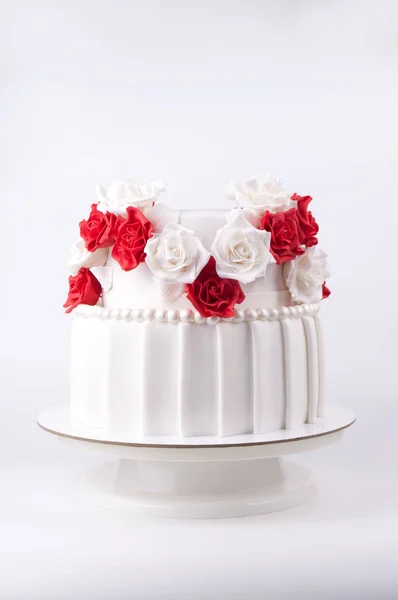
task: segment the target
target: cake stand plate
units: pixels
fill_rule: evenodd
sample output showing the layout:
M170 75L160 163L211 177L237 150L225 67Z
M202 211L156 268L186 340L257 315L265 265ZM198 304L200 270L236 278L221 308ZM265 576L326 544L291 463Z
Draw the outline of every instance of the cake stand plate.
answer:
M187 438L146 436L129 439L106 435L99 430L71 424L67 407L53 407L41 413L37 419L38 425L43 429L73 444L87 448L118 460L102 466L88 475L86 489L94 493L97 502L109 509L149 516L175 518L219 518L257 515L297 506L311 499L316 491L311 472L304 467L284 460L282 456L323 447L339 441L347 428L355 421L354 412L340 405L334 404L329 407L328 415L313 425L304 425L292 431L282 431L259 435L251 434L223 438L206 436Z

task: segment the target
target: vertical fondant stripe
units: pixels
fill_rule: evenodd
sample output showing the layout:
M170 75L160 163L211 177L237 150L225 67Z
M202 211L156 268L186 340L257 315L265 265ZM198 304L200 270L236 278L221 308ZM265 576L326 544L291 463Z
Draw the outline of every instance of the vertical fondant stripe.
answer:
M150 368L150 364L148 364L150 360L149 351L150 342L148 328L149 324L143 323L142 326L143 335L142 338L142 346L141 350L142 354L141 386L142 392L140 398L140 408L139 412L140 416L140 429L142 434L145 435L146 414L146 405L148 393L147 382L148 372Z
M218 435L223 436L249 433L253 432L253 404L251 388L252 373L250 357L247 356L247 352L250 347L250 332L248 323L233 324L227 323L216 325L217 343L218 385Z
M285 429L289 430L293 428L293 397L294 389L293 391L294 368L292 357L292 344L293 342L291 332L291 322L288 318L281 321L281 326L283 335L284 355L285 403Z
M263 322L259 320L247 323L251 336L249 340L251 371L251 388L253 408L253 433L260 433L282 429L285 425L285 404L283 344L281 326L279 322Z
M76 318L73 323L72 342L71 383L71 410L72 420L95 428L106 429L109 425L109 397L108 374L109 333L110 323L102 321L98 322L94 319L88 319Z
M250 334L249 345L249 349L251 373L251 385L250 387L253 416L253 433L260 433L262 430L262 422L261 405L259 395L259 384L258 361L255 359L259 352L258 343L257 344L258 338L256 328L257 323L254 320L252 323L248 323Z
M217 363L218 379L217 404L218 422L218 435L222 436L225 429L224 422L224 415L227 409L227 403L225 385L227 377L225 366L225 358L224 345L222 336L223 332L218 324L216 328Z
M178 340L177 344L180 358L179 363L179 370L177 376L177 383L178 387L177 394L177 405L178 415L177 419L178 429L178 435L182 435L183 427L183 421L182 414L183 410L184 378L184 370L185 366L184 361L184 357L187 351L185 340L186 333L185 331L189 324L187 323L178 323Z
M308 416L307 423L316 423L318 405L319 384L318 369L318 352L316 334L316 328L314 318L315 317L303 317L304 328L306 337L307 349L308 388Z
M72 325L70 358L70 412L72 421L83 424L90 423L87 411L87 406L90 401L90 393L96 394L97 390L91 392L90 381L90 369L88 363L92 356L90 327L91 327L89 320L74 317Z
M250 356L251 376L251 386L250 386L252 406L253 422L253 432L258 433L262 431L261 405L259 395L259 383L258 364L256 358L259 354L259 350L257 342L258 338L256 334L256 322L250 322L248 323L250 335L248 350Z
M318 315L314 316L315 322L317 335L318 357L319 385L318 406L317 417L325 417L325 403L324 366L324 356L323 335L320 320Z
M143 357L144 361L143 376L143 435L161 435L178 433L178 390L177 365L179 360L178 353L178 348L175 342L175 326L164 323L147 322L140 325L144 328L144 340Z
M181 323L184 352L182 359L182 366L180 382L180 432L182 436L217 435L218 431L218 371L216 333L215 326L194 325L189 323ZM175 326L169 326L173 331Z
M110 321L108 351L108 407L109 413L108 426L111 431L119 435L130 436L134 434L142 435L141 410L140 400L142 393L141 378L136 376L142 369L143 328L140 323L119 321Z

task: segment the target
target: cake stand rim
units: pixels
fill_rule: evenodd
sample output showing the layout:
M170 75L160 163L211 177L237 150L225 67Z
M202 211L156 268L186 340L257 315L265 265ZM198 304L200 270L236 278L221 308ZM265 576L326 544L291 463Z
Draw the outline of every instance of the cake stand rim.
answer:
M356 417L353 410L343 405L337 403L333 403L329 406L337 409L344 410L349 418L346 423L333 428L296 436L265 440L257 439L254 441L233 441L223 442L227 437L222 438L218 443L176 443L175 439L170 443L153 443L141 441L130 441L99 439L52 429L40 422L40 418L52 411L64 409L68 408L64 406L54 406L44 410L37 415L36 422L39 427L46 432L61 438L74 440L80 442L86 442L95 445L100 445L116 447L134 448L173 449L196 450L200 449L243 448L261 446L268 446L284 444L291 442L295 443L320 438L341 432L353 425L356 421ZM245 435L256 435L256 437L264 437L276 432L270 432L267 434L244 434L237 436L227 436L230 438L241 438ZM313 427L317 425L304 424ZM152 436L158 439L161 436ZM164 436L167 437L176 437L174 436ZM285 432L288 430L280 430ZM214 438L215 436L207 436Z

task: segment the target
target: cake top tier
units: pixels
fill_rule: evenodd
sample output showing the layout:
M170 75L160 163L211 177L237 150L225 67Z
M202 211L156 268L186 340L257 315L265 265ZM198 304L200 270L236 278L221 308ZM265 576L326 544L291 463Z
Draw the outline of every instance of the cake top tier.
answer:
M158 201L165 185L157 180L141 186L132 181L114 182L106 190L98 186L96 190L98 201L93 204L88 218L80 222L80 236L72 249L72 256L68 263L70 291L65 305L68 313L79 304L98 305L117 308L141 308L194 309L203 317L217 316L227 319L234 316L236 305L251 308L264 308L301 303L316 302L330 294L324 282L328 275L325 253L318 247L318 225L308 208L312 198L286 192L280 181L268 177L230 185L228 193L233 202L232 210L174 210Z

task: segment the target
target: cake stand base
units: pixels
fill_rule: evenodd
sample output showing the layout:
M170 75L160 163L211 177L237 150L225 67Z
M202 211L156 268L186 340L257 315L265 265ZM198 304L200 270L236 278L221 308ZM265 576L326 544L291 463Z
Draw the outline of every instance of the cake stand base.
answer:
M118 460L100 467L88 476L85 488L94 494L95 501L107 509L153 517L178 518L220 518L256 515L282 510L305 503L313 497L316 488L309 469L284 460L282 456L327 446L341 439L345 429L355 421L355 416L351 410L338 405L332 405L327 416L314 425L304 425L294 431L286 431L257 435L248 435L223 438L142 438L134 440L111 439L103 432L70 424L67 408L55 407L41 413L38 418L38 424L47 431L57 435L66 442L90 449Z
M109 509L152 517L175 518L223 518L256 515L277 511L302 504L311 499L315 492L315 485L310 471L304 467L276 458L207 463L135 461L123 459L116 463L103 466L90 475L87 481L87 486L95 495L95 502Z

